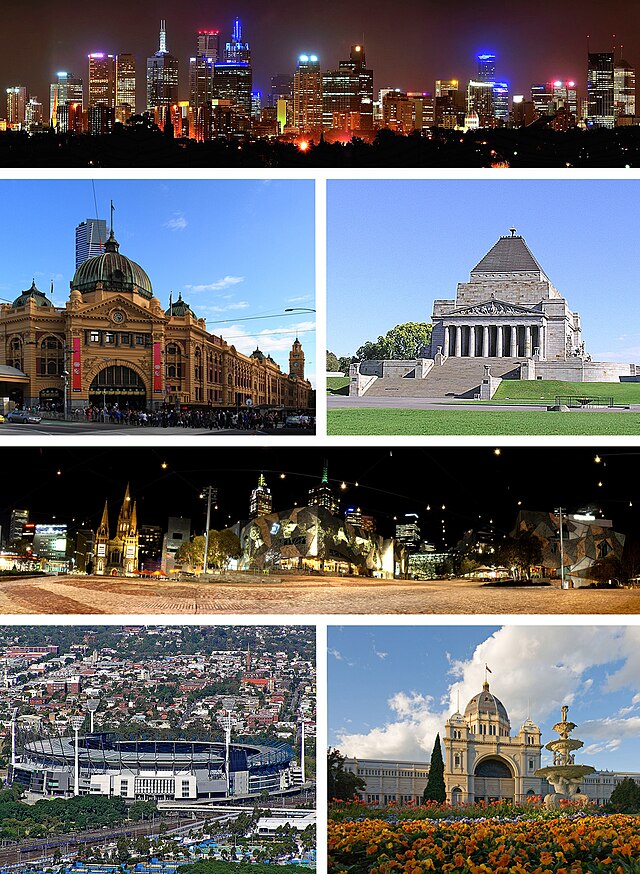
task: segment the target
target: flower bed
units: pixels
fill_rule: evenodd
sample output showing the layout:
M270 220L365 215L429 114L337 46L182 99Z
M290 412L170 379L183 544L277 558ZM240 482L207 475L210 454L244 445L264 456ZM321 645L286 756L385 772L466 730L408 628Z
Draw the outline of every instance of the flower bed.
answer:
M640 818L622 814L597 816L574 814L557 814L552 818L518 818L514 821L501 818L442 820L405 820L392 824L385 820L367 819L360 821L329 822L329 873L334 874L418 874L431 871L465 874L585 874L592 871L613 874L640 874Z

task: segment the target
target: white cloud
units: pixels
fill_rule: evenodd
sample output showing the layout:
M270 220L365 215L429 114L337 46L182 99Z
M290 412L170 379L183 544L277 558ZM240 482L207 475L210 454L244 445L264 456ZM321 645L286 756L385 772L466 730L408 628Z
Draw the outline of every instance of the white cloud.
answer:
M305 345L304 337L315 328L315 322L301 322L294 325L275 325L262 331L256 332L244 326L236 325L220 326L220 332L227 342L234 345L237 349L245 354L250 354L258 347L266 354L276 355L281 352L289 351L297 335Z
M164 223L164 226L170 230L175 231L182 231L187 227L188 221L182 212L175 212L173 216Z
M616 671L607 677L599 691L603 693L629 688L634 692L634 703L638 702L637 690L640 673L640 627L573 626L569 628L508 626L497 631L479 645L468 660L450 659L452 681L443 701L435 703L432 697L414 692L398 691L387 702L392 715L385 724L361 733L339 733L340 747L347 755L372 758L390 756L408 759L430 755L436 732L442 732L446 719L457 709L458 695L461 709L481 689L485 676L485 664L492 668L489 680L491 689L507 706L514 732L529 715L538 723L557 712L563 704L571 704L593 691L592 669L616 662ZM620 738L638 736L640 732L640 716L626 718L622 716L584 722L580 726L581 737L591 742L620 743Z
M238 276L227 276L207 284L191 285L186 285L185 289L193 293L208 292L217 292L244 282L244 277Z

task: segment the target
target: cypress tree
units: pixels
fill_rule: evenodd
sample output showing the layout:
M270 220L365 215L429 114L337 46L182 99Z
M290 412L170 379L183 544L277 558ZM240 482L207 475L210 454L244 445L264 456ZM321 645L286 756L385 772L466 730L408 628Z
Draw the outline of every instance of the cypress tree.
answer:
M439 733L437 733L431 756L428 780L423 795L423 802L432 801L436 801L442 803L446 801L446 793L444 777L444 764L443 760Z

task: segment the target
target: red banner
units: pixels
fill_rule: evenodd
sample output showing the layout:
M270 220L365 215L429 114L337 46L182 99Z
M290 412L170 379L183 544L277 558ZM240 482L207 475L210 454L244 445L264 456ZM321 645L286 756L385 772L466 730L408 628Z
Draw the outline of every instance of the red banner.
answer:
M72 391L82 391L81 357L81 337L72 337Z
M162 392L163 390L162 365L161 358L161 342L155 342L153 346L153 392Z

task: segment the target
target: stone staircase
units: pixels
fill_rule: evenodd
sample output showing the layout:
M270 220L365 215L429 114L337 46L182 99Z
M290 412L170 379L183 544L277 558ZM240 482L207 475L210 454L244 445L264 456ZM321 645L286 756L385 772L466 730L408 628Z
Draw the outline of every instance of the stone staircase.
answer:
M424 379L408 378L384 378L376 380L366 393L365 397L423 397L430 398L447 397L472 398L477 394L485 372L484 365L491 364L491 376L501 378L518 378L520 373L521 358L459 358L449 357L442 365L433 367Z

